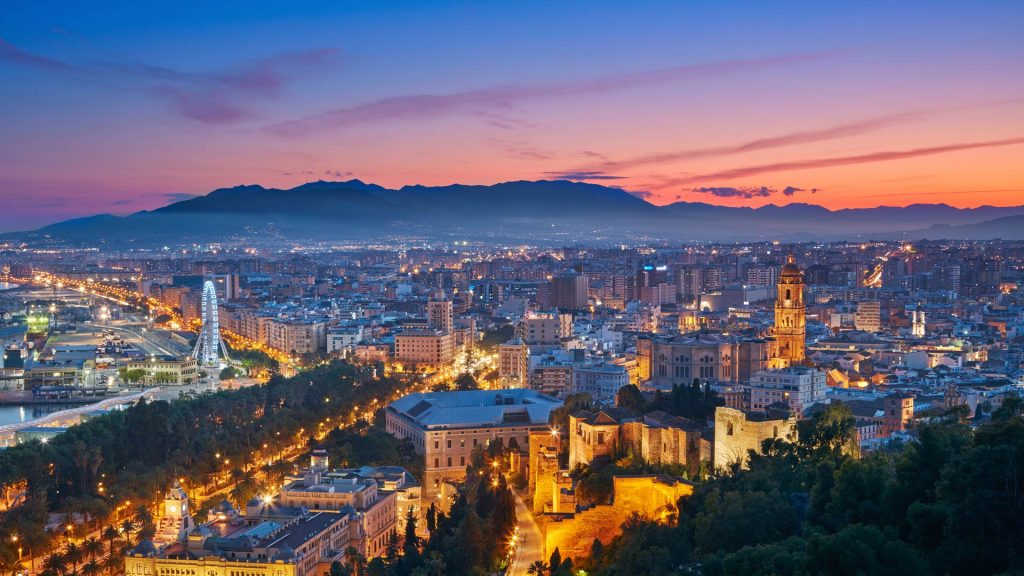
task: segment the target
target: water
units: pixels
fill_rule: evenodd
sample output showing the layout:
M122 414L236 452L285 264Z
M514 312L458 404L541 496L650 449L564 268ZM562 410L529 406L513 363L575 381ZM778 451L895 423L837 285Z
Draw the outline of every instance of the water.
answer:
M18 288L20 285L7 282L0 282L0 291L1 291Z
M14 405L0 405L0 425L4 425L25 422L42 417L61 410L82 406L82 404L66 403L57 403L53 404L36 404Z
M59 411L72 408L91 407L98 410L111 411L125 410L134 405L134 401L119 403L109 403L101 408L94 405L103 399L98 399L90 403L73 403L61 402L50 404L24 404L0 405L0 426L31 421Z

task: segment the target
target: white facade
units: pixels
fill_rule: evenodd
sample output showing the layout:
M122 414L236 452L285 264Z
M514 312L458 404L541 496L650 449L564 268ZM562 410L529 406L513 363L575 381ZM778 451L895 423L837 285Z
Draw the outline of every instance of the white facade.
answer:
M363 326L356 326L354 327L342 327L330 329L327 334L327 340L326 344L328 353L338 352L346 354L352 351L357 343L363 340L364 336Z
M801 366L774 370L765 370L757 372L752 376L750 384L750 406L752 411L760 412L775 402L787 403L794 414L802 414L809 408L817 403L825 402L828 389L825 372Z

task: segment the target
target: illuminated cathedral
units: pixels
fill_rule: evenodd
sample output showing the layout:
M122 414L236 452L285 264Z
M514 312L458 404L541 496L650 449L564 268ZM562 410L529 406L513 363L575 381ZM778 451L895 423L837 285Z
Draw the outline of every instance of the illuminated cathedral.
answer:
M787 262L782 268L777 287L777 297L775 307L775 317L774 336L778 344L778 357L780 366L789 366L802 364L805 358L806 322L803 296L804 282L803 273L795 263L794 257L791 253L787 258Z

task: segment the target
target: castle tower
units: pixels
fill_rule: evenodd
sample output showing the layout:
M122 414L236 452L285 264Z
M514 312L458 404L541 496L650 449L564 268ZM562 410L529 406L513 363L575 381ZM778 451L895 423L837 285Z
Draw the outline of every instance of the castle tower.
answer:
M799 365L805 360L806 323L805 314L805 306L803 298L804 282L803 273L795 263L794 257L791 253L787 258L787 262L782 268L777 287L778 291L775 307L775 319L774 334L779 346L779 359L787 365Z

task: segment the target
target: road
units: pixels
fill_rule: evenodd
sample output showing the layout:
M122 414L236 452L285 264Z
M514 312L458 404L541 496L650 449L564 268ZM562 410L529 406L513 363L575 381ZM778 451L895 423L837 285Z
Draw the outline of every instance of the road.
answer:
M126 325L102 324L87 322L86 325L93 329L101 331L106 329L123 332L133 336L136 341L140 344L145 353L173 356L181 355L182 351L178 350L171 350L158 341L158 337L148 331L144 332L137 331L134 326ZM139 327L141 331L145 328Z
M540 560L546 561L543 548L543 536L530 510L517 493L514 493L516 502L517 534L517 545L507 573L510 576L526 576L530 565L534 562Z

